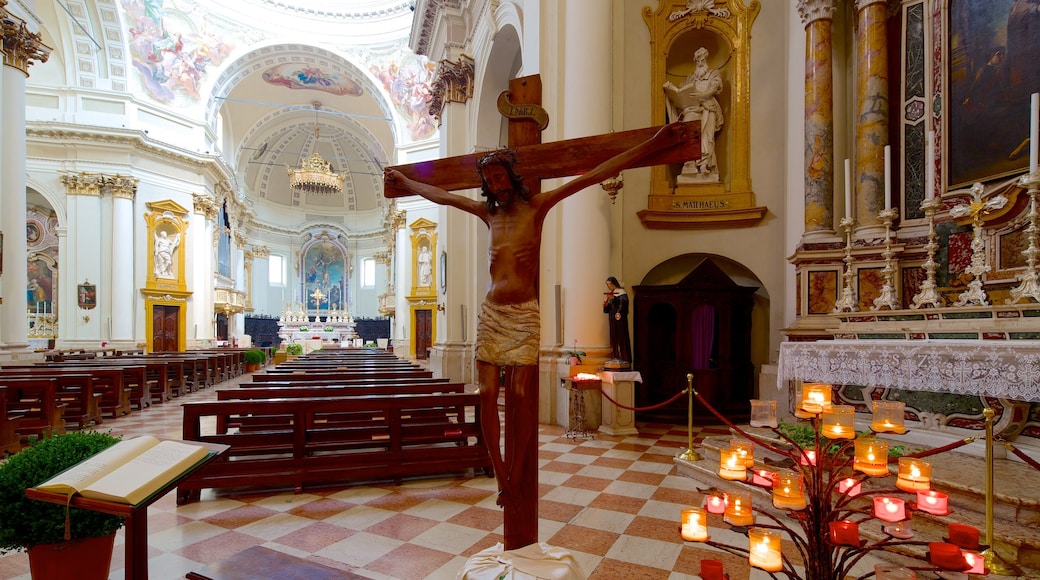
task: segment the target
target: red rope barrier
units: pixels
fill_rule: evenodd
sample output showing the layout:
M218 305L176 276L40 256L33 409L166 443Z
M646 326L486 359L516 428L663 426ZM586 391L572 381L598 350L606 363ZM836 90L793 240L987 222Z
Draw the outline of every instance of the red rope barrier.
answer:
M646 407L630 407L622 404L612 398L600 389L602 396L615 405L623 409L631 411L645 411L657 409L669 405L687 393L686 388L671 398L661 403Z
M967 438L965 439L956 441L947 445L915 453L905 455L902 457L922 458L952 450L964 445L972 443L975 438ZM887 463L897 463L899 458L900 457L890 457Z
M1005 447L1025 462L1036 470L1040 470L1040 462L1038 462L1031 457L1015 447L1010 443L1005 442Z

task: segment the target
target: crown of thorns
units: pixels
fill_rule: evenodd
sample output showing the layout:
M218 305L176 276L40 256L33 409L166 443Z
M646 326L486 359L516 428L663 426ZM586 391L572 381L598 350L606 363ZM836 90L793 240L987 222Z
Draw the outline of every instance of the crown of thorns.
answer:
M517 162L517 156L515 151L511 149L506 148L493 151L480 158L477 163L477 167L478 171L483 169L490 164L507 165L511 167L515 166Z

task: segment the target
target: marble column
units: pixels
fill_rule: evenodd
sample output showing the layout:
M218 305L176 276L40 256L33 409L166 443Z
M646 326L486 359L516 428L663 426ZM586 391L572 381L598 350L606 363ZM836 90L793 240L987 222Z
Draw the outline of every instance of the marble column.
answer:
M245 259L246 253L245 248L248 242L246 236L236 228L233 232L232 240L235 245L234 254L235 289L243 295L243 304L248 292L248 273L246 269ZM229 315L229 340L240 335L244 334L244 312L240 311Z
M67 255L61 257L62 268L59 286L61 300L57 311L61 320L61 339L65 342L81 340L100 341L102 334L101 320L97 310L83 310L78 308L77 284L90 282L97 285L102 278L102 262L100 251L104 246L104 237L98 226L102 221L102 192L105 185L105 176L87 172L61 175L61 180L66 189L66 206L68 238L72 243L67 247ZM108 291L102 283L97 289L102 294ZM113 312L124 312L125 306Z
M27 255L27 241L24 234L26 225L26 145L25 90L29 67L36 62L46 62L51 49L42 44L40 35L28 31L25 22L7 11L5 2L0 5L0 29L3 58L0 107L0 152L0 231L6 232L3 251L7 267L0 281L0 293L9 299L0 304L0 342L8 348L17 349L27 347L26 292L28 280L26 265Z
M888 143L889 103L889 87L887 53L887 14L888 0L857 0L856 53L857 64L856 93L854 193L856 211L854 216L857 221L856 237L879 237L884 235L884 227L877 215L885 208L884 191L884 148Z
M609 341L606 316L602 312L603 293L607 290L604 283L607 276L614 275L628 288L629 284L621 271L610 271L611 261L610 203L608 195L599 187L593 187L569 197L562 204L560 250L562 261L559 266L562 289L564 345L570 349L576 340L578 348L586 351L591 348L607 350ZM562 99L564 104L562 118L563 138L581 137L609 132L612 128L612 86L611 82L612 26L611 10L606 9L599 0L573 0L565 3L564 58ZM542 186L546 189L556 187L550 181Z
M217 242L217 231L216 224L219 210L219 206L215 199L207 195L193 194L193 212L190 218L189 230L191 233L192 248L190 267L192 272L193 292L191 301L192 309L190 321L192 326L186 329L187 343L198 346L198 340L211 340L215 338L215 330L213 306L214 302L214 294L213 290L215 265L214 260Z
M111 323L107 329L102 328L102 338L108 332L108 340L122 342L133 341L134 318L136 314L134 290L134 203L139 180L135 178L117 175L105 179L105 183L112 198L112 258L110 298L109 310Z
M805 125L804 129L805 157L804 230L803 239L822 236L831 237L835 235L834 224L834 142L832 27L834 10L834 0L799 0L797 7L802 21L805 25Z

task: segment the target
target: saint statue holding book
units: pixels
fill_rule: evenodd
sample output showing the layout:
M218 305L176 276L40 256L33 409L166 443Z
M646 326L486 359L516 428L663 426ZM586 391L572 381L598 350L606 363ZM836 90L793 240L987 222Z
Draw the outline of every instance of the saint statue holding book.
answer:
M670 120L690 121L697 120L701 121L701 155L699 159L686 162L677 180L678 183L720 182L718 165L715 149L715 136L719 131L724 121L722 109L716 97L723 90L723 82L719 71L710 67L707 62L709 51L701 46L694 53L695 69L686 79L681 87L676 87L670 80L663 86L667 99Z

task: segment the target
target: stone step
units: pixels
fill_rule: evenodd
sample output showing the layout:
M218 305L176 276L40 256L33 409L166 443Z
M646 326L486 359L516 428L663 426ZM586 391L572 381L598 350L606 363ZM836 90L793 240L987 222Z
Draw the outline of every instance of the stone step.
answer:
M1040 524L1040 487L1034 484L1039 474L1023 462L999 459L994 461L993 528L993 549L1003 560L1015 563L1023 568L1025 577L1040 578L1040 536L1034 528ZM920 511L913 511L914 541L943 541L949 523L955 522L973 526L981 531L981 542L986 542L986 462L984 458L952 451L927 457L932 464L932 488L948 494L952 514L937 516ZM754 507L778 515L785 513L772 508L770 491L766 488L727 481L718 476L720 450L729 447L731 437L708 437L695 450L704 458L699 461L674 460L679 474L694 479L701 489L717 488L723 491L752 490ZM864 484L865 491L895 488L897 465L891 464L889 477L869 478ZM761 447L755 447L756 468L776 470L776 463L783 458ZM883 537L879 526L876 522L861 529L864 537ZM756 435L780 444L770 430L753 430ZM908 549L901 552L917 557L922 555L921 549ZM916 500L910 494L899 492L898 497Z

